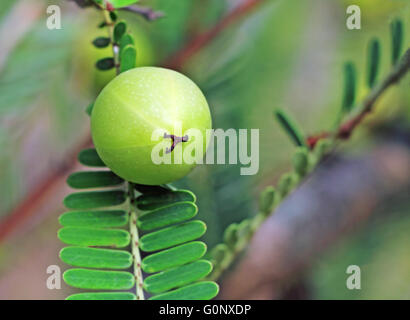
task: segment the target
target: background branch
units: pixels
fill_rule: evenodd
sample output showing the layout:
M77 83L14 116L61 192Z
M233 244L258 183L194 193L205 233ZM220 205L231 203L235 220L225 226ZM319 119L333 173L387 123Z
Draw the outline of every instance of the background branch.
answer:
M207 31L194 37L191 41L186 44L183 48L168 59L164 64L164 66L172 69L179 70L186 62L188 60L207 45L218 35L225 29L229 26L243 17L248 14L265 0L244 0L213 27Z
M408 190L410 178L410 153L408 147L390 142L379 146L370 153L352 159L333 157L320 166L313 176L287 198L256 232L241 262L227 277L222 285L221 299L279 299L283 291L298 278L303 271L321 254L333 244L356 229L375 212L375 208L389 197L401 190Z
M133 6L129 6L121 8L121 10L132 12L140 15L148 21L152 21L156 20L165 16L164 12L159 11L155 11L151 8L137 5L131 5Z
M372 110L377 100L381 96L392 86L400 82L400 81L407 73L410 69L410 49L409 47L397 65L387 77L367 96L363 103L363 106L359 113L355 115L339 126L336 133L336 138L341 139L347 139L350 137L354 130ZM332 133L328 132L323 132L307 138L307 143L310 148L313 148L317 142L321 139L332 136Z
M396 84L406 75L410 68L410 49L407 49L406 53L403 56L397 65L389 75L382 81L380 85L373 90L365 100L363 104L363 108L360 113L340 126L339 131L338 129L337 137L343 139L349 138L353 131L361 122L367 114L371 112L375 103L380 96L391 86Z

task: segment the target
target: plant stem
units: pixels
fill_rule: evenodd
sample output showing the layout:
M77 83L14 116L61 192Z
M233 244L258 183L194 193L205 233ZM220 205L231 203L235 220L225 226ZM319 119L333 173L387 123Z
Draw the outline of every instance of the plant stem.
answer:
M164 13L160 11L155 11L151 8L137 5L133 5L131 6L127 6L120 9L122 10L132 12L140 15L146 19L148 21L153 21L158 19L164 17Z
M131 252L134 260L133 264L134 274L136 286L136 292L137 300L144 300L143 282L143 278L141 268L141 257L139 247L139 237L137 225L137 221L138 217L135 202L134 186L130 181L128 184L129 202L130 206L129 221L129 226L131 238Z
M387 89L396 84L405 76L410 69L410 47L405 53L392 71L378 86L376 86L364 100L362 104L362 107L359 112L343 123L333 132L323 132L317 135L311 136L307 138L307 142L311 150L319 140L323 138L333 137L340 140L345 140L349 138L355 129L372 110L379 97L385 93Z
M345 139L349 138L354 129L360 124L367 114L371 112L375 103L382 94L391 86L398 83L407 73L410 69L410 49L408 49L392 71L366 98L363 103L363 107L361 111L356 115L345 123L341 125L337 133L337 138L341 139Z
M363 101L361 110L349 120L342 124L336 129L336 133L325 132L315 136L308 137L307 142L312 149L320 139L330 138L332 142L329 152L333 151L337 146L337 142L341 140L345 140L349 138L354 130L361 122L367 114L371 112L375 103L386 90L400 81L410 70L410 49L408 49L392 71ZM269 216L273 214L280 203L284 201L291 192L290 192L276 201L275 200L275 205L271 213L267 215L257 214L252 220L252 230L248 236L240 242L220 266L214 268L214 272L207 278L216 281L233 262L237 257L247 246L252 237L255 232ZM292 191L301 185L306 179L301 179L292 186ZM309 170L312 171L322 159L318 158Z
M107 28L109 33L109 37L112 45L113 56L116 73L118 76L120 73L120 67L119 50L119 46L114 40L114 23L111 18L109 11L107 9L103 8L104 17Z

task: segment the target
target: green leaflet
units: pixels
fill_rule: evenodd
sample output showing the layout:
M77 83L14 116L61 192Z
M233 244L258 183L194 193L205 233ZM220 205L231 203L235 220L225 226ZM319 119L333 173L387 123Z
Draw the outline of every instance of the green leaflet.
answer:
M88 148L90 149L85 149L80 152L78 156L78 159L80 163L86 166L95 167L105 167L105 165L99 156L94 148Z
M134 294L127 292L91 292L87 293L82 293L70 295L70 296L65 299L67 300L136 300L136 296Z
M306 144L304 136L302 132L296 123L285 111L280 109L275 109L274 114L277 120L281 126L288 135L297 146L306 146Z
M148 277L144 281L144 287L148 292L155 293L159 293L178 287L191 283L200 279L204 277L210 273L212 269L212 265L209 261L203 260L198 260L198 261L175 268L162 272L153 275Z
M128 245L130 241L130 236L128 232L124 230L110 229L97 229L93 228L71 227L65 227L59 230L58 235L59 239L63 242L70 245L87 246L103 246L124 247Z
M110 69L114 68L115 64L114 59L111 57L106 57L108 58L103 58L97 61L96 64L96 68L102 71L110 70Z
M332 146L332 142L328 139L322 139L320 140L319 140L314 149L314 155L319 159L321 159L324 155L328 153Z
M252 232L251 221L248 219L244 219L238 226L237 234L239 241L244 240L244 238L248 238L251 234Z
M113 31L114 41L115 43L119 44L120 40L124 34L125 34L127 29L127 23L126 25L125 21L121 21L117 23L116 23L114 27L114 33Z
M110 2L113 6L113 7L117 9L120 8L139 2L139 0L110 0Z
M308 170L309 161L308 160L308 152L306 148L298 148L295 152L292 159L292 163L296 173L301 177L305 176L307 174Z
M232 250L236 249L235 248L235 246L238 240L238 236L237 234L238 228L238 224L236 223L231 223L226 229L224 233L224 241L228 247Z
M403 43L404 36L403 31L403 22L399 19L395 19L391 24L391 28L392 50L392 64L395 65L399 59L401 54Z
M287 195L291 190L293 186L295 176L291 173L284 173L279 180L277 189L281 197L282 196L283 197Z
M120 57L120 72L124 72L131 69L135 68L136 64L136 59L137 55L136 50L134 46L130 44L125 47L121 52Z
M117 227L124 226L128 221L128 214L123 210L102 210L100 211L70 211L63 214L59 217L59 221L62 226L83 227L92 227L96 228L113 227Z
M79 171L81 172L76 172L70 175L67 179L67 183L70 187L79 189L86 188L95 188L100 187L113 186L118 185L124 182L124 180L116 175L111 171Z
M84 209L114 206L121 204L126 201L126 195L124 191L120 190L111 190L109 191L99 191L83 192L73 193L66 196L63 202L66 207L72 209Z
M140 240L140 247L142 251L150 252L160 250L184 243L198 238L204 234L206 230L206 225L201 221L191 221L179 225L173 226L154 232L148 234L144 236Z
M152 297L150 300L208 300L214 298L217 294L219 289L217 284L213 282L207 281L203 281L181 288Z
M375 38L370 41L369 46L368 68L368 86L369 88L373 88L376 82L379 69L381 55L380 44L379 40Z
M356 70L354 64L351 62L349 62L345 64L344 71L345 78L344 93L342 109L343 112L347 112L351 111L354 105L356 93Z
M154 210L173 203L180 202L195 202L196 198L194 194L187 190L179 190L160 194L143 194L137 198L137 205L138 209L143 210Z
M229 262L230 259L232 254L228 247L225 243L222 243L218 244L212 249L211 254L212 260L215 266L225 268Z
M124 48L129 45L134 45L134 41L133 37L129 34L124 34L121 38L119 43L120 49L120 57Z
M121 250L103 249L96 248L78 247L64 247L60 252L60 257L62 261L70 265L78 267L97 268L108 269L124 269L129 268L132 264L132 256L129 252Z
M88 289L118 290L124 290L129 289L133 287L135 282L134 275L128 272L120 271L109 271L93 270L76 268L67 270L63 275L64 281L69 285L77 288Z
M110 11L109 13L110 17L113 22L116 22L118 17L116 12L114 11Z
M90 117L94 106L94 102L92 103L90 103L87 107L85 111Z
M272 211L275 204L275 197L276 191L274 187L270 186L269 186L263 190L260 196L259 201L259 209L262 213L267 214L268 214Z
M106 37L98 37L94 39L92 43L97 48L105 48L110 45L110 38Z
M163 207L146 213L141 216L138 220L138 225L140 229L148 231L184 221L190 219L196 215L198 211L197 207L194 203L190 202L180 202L174 204Z
M172 186L168 185L159 185L155 186L138 184L134 184L134 188L139 192L143 194L152 194L156 195L158 194L167 193L171 191L177 191Z
M206 250L206 245L202 242L195 241L175 247L156 253L150 255L144 258L141 266L144 271L148 273L152 273L175 267L181 265L194 261L200 258L205 254Z

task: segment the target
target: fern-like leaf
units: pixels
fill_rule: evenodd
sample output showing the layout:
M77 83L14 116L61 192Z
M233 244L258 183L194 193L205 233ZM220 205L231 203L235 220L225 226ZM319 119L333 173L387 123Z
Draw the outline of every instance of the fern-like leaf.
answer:
M71 210L60 215L59 222L63 226L58 233L59 240L69 245L60 251L60 260L76 268L67 270L63 276L66 283L71 286L82 289L101 290L113 290L117 292L95 292L74 294L66 299L72 300L133 300L139 298L142 289L154 295L151 299L211 299L218 293L217 283L200 281L212 271L212 264L208 261L201 259L206 253L206 245L198 240L206 231L205 222L193 220L198 211L195 194L187 190L178 190L169 186L148 186L129 183L129 191L125 192L125 181L110 171L101 169L100 171L84 171L71 174L67 180L68 185L75 189L99 188L98 190L77 192L68 195L64 200L65 206ZM105 166L94 149L87 149L80 152L78 159L85 166L100 168ZM149 253L141 262L139 250ZM135 288L137 295L117 290L127 290ZM151 274L142 282L142 271ZM138 239L138 229L146 234ZM128 271L134 264L134 274ZM102 189L113 186L117 189ZM129 224L130 230L123 230Z

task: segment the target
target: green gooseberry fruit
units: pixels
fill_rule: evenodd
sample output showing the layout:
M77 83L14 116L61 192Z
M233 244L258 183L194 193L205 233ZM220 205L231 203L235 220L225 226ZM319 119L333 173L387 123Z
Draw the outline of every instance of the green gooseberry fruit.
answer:
M112 80L102 91L95 102L91 117L91 124L92 136L97 152L106 165L115 173L126 180L140 184L153 185L168 183L184 177L195 167L196 163L192 163L184 157L179 157L181 163L154 163L152 156L153 148L158 148L159 143L168 146L163 150L162 155L166 153L175 154L184 154L185 147L192 151L192 143L201 144L201 152L205 153L209 139L208 135L212 126L210 112L206 99L195 83L185 76L175 71L157 67L140 67L124 72ZM195 129L204 138L200 140L195 137L185 135L188 129ZM164 132L158 139L153 139L153 132Z

